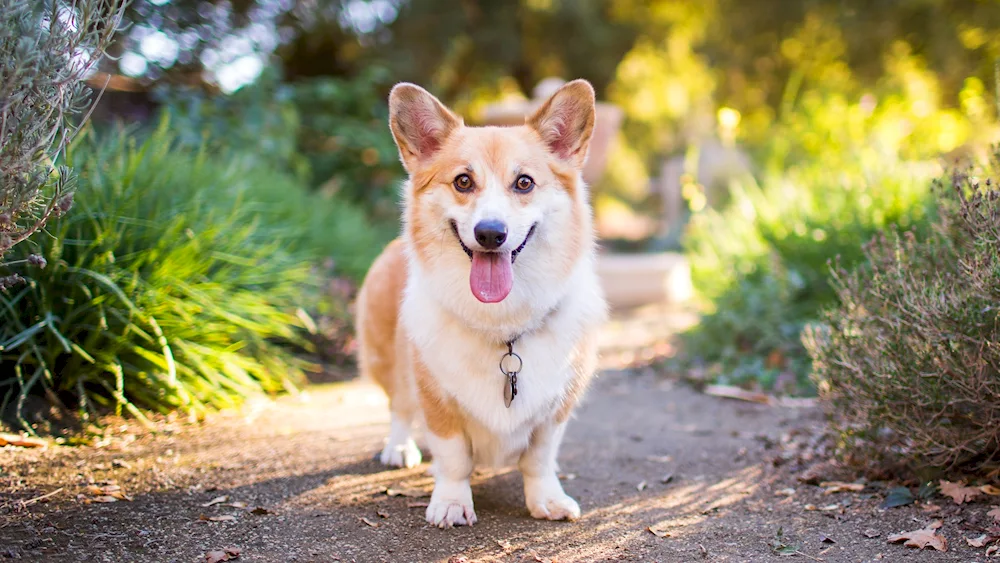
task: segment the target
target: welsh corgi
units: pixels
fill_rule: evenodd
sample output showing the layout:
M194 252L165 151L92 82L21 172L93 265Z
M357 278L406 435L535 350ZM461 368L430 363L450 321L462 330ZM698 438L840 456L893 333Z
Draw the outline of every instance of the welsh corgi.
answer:
M596 332L607 317L607 307L596 271L596 241L589 195L582 176L595 121L595 92L589 81L566 82L517 127L470 126L422 87L407 83L395 84L389 95L389 125L408 178L403 184L402 234L385 248L366 274L356 302L356 330L361 376L378 382L389 398L392 426L380 462L393 467L416 467L423 459L411 433L420 428L431 454L434 485L425 520L443 529L477 522L470 485L474 465L505 467L516 464L522 475L526 505L532 518L573 521L582 515L578 503L565 493L557 474L557 455L567 422L595 373L597 361Z

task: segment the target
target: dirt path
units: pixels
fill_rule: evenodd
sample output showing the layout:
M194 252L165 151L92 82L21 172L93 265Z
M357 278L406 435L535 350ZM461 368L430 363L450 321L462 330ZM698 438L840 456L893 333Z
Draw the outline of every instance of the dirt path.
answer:
M940 499L938 514L925 513L918 505L880 512L883 485L873 483L864 492L824 495L820 487L799 483L792 474L797 462L780 443L794 441L797 430L814 426L819 414L811 410L773 407L712 398L648 372L605 370L570 426L561 457L565 488L581 505L584 517L574 524L532 521L523 505L520 477L514 472L476 474L473 488L479 525L444 531L425 525L422 506L431 484L423 466L410 470L385 470L373 461L388 428L385 398L372 386L355 381L312 388L306 396L250 406L243 412L217 416L204 426L168 425L164 436L133 436L128 428L97 447L53 448L46 451L0 448L0 556L35 561L202 562L207 551L232 546L240 548L239 561L295 562L628 561L767 561L779 559L771 546L780 527L784 544L798 547L800 559L832 561L987 561L964 541L988 505L964 508L960 515ZM918 551L885 542L888 534L919 528L936 518L943 519L948 552ZM102 483L112 479L133 500L89 504L88 482ZM20 502L56 490L49 502ZM222 521L198 520L202 517L233 516ZM224 503L202 506L220 496L228 497Z

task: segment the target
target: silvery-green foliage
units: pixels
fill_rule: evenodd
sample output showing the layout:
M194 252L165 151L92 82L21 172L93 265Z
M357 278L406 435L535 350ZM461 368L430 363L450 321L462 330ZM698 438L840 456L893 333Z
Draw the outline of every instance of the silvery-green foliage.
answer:
M126 0L0 0L0 268L0 291L20 282L22 278L8 269L16 263L4 263L3 256L13 247L44 227L49 218L68 212L72 204L74 177L72 169L56 164L68 144L84 122L95 100L84 80L93 73L121 22ZM38 261L23 261L40 268Z

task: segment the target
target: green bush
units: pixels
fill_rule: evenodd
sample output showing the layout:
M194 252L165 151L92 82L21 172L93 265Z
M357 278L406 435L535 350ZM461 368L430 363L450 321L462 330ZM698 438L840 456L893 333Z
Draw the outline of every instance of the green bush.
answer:
M387 90L390 85L388 73L380 67L374 66L351 78L316 77L291 83L282 82L278 70L269 67L255 83L227 96L206 96L200 92L165 89L160 95L182 141L192 146L199 146L206 137L226 146L257 154L276 168L286 170L316 188L359 206L380 222L395 223L398 218L398 185L403 173L388 125Z
M814 165L791 169L782 177L770 177L760 187L750 179L732 186L729 204L722 210L707 208L693 215L683 244L691 262L693 280L706 313L699 324L683 335L679 368L698 367L725 384L757 384L770 391L777 382L784 392L809 392L809 360L800 340L800 331L836 298L826 276L829 260L837 256L847 266L862 260L861 246L881 229L891 225L920 229L926 219L926 173L905 163L881 161L862 171L834 170Z
M1000 468L1000 298L1000 192L996 185L1000 164L1000 152L990 165L970 174L956 173L950 182L937 183L937 216L932 233L922 237L890 231L875 238L865 249L865 262L857 268L838 267L832 276L838 303L823 316L823 323L807 330L804 340L814 363L814 377L849 455L901 464L912 470L953 470L996 475Z
M286 174L258 164L255 154L223 153L186 148L169 134L166 121L144 141L122 133L103 140L88 139L70 153L66 162L81 172L76 210L50 225L46 236L35 236L16 250L24 261L30 253L43 256L49 265L43 270L24 263L25 286L0 297L0 396L8 414L27 427L40 421L25 419L32 396L44 396L55 410L47 418L75 410L84 418L109 408L141 416L141 409L182 410L196 416L209 409L234 405L249 394L278 392L298 386L311 365L302 358L313 348L308 332L317 328L308 313L329 314L344 303L326 303L328 273L317 266L327 257L359 277L381 243L355 209L314 193Z

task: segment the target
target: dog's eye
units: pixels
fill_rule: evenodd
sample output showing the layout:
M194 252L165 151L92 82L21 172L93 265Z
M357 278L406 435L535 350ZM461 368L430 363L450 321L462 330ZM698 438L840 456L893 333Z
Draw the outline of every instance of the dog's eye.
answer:
M468 174L460 174L454 179L453 184L456 189L461 192L466 192L472 189L473 186L473 182L471 178Z
M531 191L535 185L534 180L530 176L524 175L520 175L517 179L514 186L517 191L524 193Z

